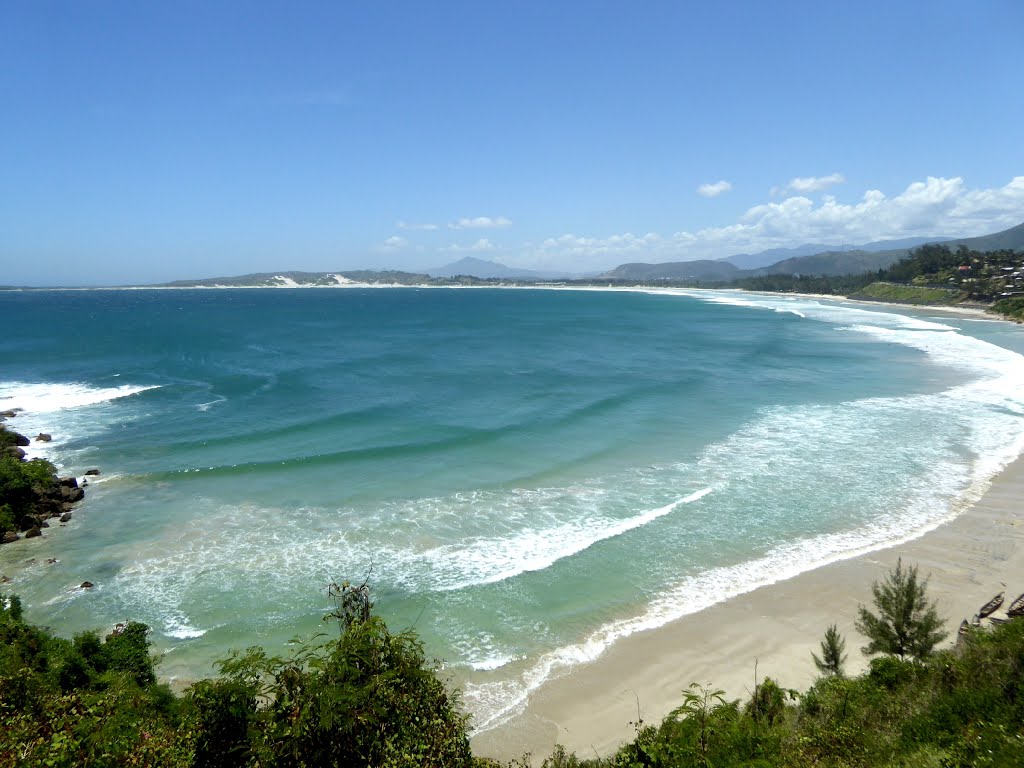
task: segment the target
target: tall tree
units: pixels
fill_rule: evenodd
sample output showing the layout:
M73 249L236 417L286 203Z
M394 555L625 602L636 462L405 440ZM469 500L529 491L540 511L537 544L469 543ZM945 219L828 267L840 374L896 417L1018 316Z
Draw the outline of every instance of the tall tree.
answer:
M877 616L861 604L858 611L859 617L854 626L871 641L861 650L867 655L882 653L898 656L902 660L907 658L922 659L930 655L933 649L949 634L942 629L945 620L938 616L936 603L928 601L926 595L928 579L919 582L917 565L904 569L900 558L895 569L889 572L882 582L874 581L872 588L874 605L878 611Z
M812 656L816 666L822 674L843 677L843 665L846 659L845 648L845 640L839 632L836 625L832 624L828 627L820 644L822 653L821 657L812 652Z

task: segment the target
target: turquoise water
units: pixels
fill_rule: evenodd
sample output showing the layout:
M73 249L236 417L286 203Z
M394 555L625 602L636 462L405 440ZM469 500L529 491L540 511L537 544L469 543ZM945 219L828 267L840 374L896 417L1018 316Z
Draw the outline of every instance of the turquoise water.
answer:
M958 513L1024 445L1024 343L1019 329L1004 323L902 314L810 299L723 293L418 289L228 290L0 292L7 328L0 346L0 409L24 407L12 427L54 434L44 453L67 473L103 470L68 526L0 549L0 567L27 602L30 615L65 634L133 618L152 626L164 676L186 680L207 674L228 649L259 643L281 652L290 638L322 630L328 580L370 578L379 610L394 627L412 626L462 685L477 728L499 725L543 681L596 657L616 640L804 570L916 536ZM86 579L98 585L88 592L74 588Z

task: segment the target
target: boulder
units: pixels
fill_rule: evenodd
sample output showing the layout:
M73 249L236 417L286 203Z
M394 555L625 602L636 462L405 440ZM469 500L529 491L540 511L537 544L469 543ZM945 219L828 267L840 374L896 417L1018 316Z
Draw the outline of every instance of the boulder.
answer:
M59 522L64 523L69 522L72 518L72 512L66 512L59 517Z
M25 436L19 433L15 433L15 444L18 446L26 446L30 445L29 439Z
M25 539L42 536L41 531L38 526L34 526L25 532Z
M39 433L35 439L38 442L44 442L44 443L52 441L52 436L47 433Z
M6 418L14 418L17 414L18 409L9 409L11 410L6 410L1 413L0 414L1 415Z
M12 582L11 578L5 575L1 576L0 577L0 584L7 584Z
M16 457L18 460L22 460L26 456L26 452L21 448L13 445L5 447L5 452Z
M46 558L46 563L49 564L56 564L59 562L58 559L50 557L52 558Z
M80 488L70 488L67 498L68 501L73 503L81 500L85 496L84 491Z
M85 474L87 476L97 476L101 474L99 469L94 468L86 471Z
M73 503L65 501L61 505L61 512L66 513L72 511L74 507Z
M67 477L63 478L60 478L59 482L61 487L74 488L78 488L78 480L74 477Z
M88 589L94 587L93 583L89 581L85 581L80 584L80 588L84 589Z
M0 539L0 543L11 543L18 540L20 538L16 532L12 531L5 531Z
M48 523L44 520L40 520L37 527L40 528L46 528L50 527Z

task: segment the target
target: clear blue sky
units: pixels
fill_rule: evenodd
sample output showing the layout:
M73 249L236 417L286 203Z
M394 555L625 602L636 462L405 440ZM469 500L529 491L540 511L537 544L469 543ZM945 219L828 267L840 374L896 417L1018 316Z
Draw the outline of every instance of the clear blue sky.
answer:
M529 268L595 270L625 262L696 259L808 242L851 243L908 236L984 234L1024 221L1024 8L1019 0L868 2L443 2L61 2L6 0L0 14L0 284L114 284L292 269L425 268L471 255Z

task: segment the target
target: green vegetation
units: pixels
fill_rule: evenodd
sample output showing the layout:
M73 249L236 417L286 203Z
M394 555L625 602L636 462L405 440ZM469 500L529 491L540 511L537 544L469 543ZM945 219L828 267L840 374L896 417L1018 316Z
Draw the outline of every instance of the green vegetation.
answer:
M421 645L411 630L393 635L373 612L367 587L345 583L329 589L337 607L327 617L339 626L338 636L299 644L288 658L272 657L255 647L221 661L219 676L195 684L178 698L156 680L145 626L129 621L103 639L91 632L65 641L25 622L18 597L0 599L0 768L8 766L260 766L457 766L498 768L499 763L470 755L466 718L424 658ZM972 631L957 648L928 655L892 647L856 679L840 676L844 644L833 624L821 644L826 673L802 695L768 679L759 682L746 700L729 701L720 689L694 684L682 691L680 705L657 726L636 722L634 738L609 757L580 758L559 747L542 762L546 768L726 767L832 768L994 766L1021 765L1024 746L1024 621ZM884 616L899 596L908 598L912 613L930 610L915 569L899 565L881 584L874 584L875 605ZM530 761L526 758L508 765L521 768Z
M327 617L337 621L341 630L336 639L300 644L288 658L270 657L260 648L251 648L220 663L220 676L194 684L180 699L156 679L145 625L129 621L101 640L97 633L83 633L69 642L25 622L17 596L0 601L0 766L295 766L472 766L466 718L424 657L421 644L411 631L392 635L380 618L371 615L368 589L344 584L330 588L338 608Z
M879 281L871 283L851 295L851 298L920 305L950 305L958 303L966 298L966 294L954 289L940 288L884 282Z

